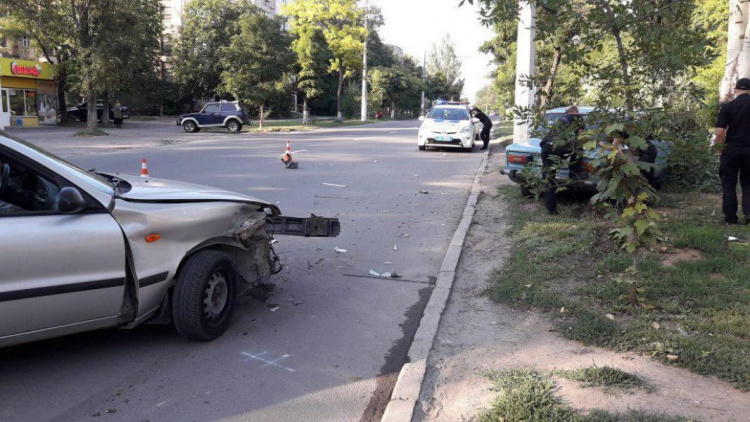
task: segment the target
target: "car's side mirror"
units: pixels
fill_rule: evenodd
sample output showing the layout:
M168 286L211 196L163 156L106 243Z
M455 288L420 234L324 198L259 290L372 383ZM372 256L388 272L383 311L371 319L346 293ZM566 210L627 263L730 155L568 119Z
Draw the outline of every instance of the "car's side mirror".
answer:
M79 190L73 187L64 187L59 193L57 198L56 205L58 212L65 214L73 214L82 211L87 207L85 201Z
M424 122L425 120L425 116L419 116L418 120L421 122Z
M480 120L477 118L472 118L471 121L476 124L476 123L480 123Z

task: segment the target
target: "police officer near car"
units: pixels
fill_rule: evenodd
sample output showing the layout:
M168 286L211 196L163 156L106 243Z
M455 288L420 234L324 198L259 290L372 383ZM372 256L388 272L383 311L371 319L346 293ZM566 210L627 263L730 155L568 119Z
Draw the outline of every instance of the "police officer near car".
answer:
M715 145L720 155L720 167L719 172L722 184L723 196L723 211L725 224L738 224L739 220L737 215L738 207L737 189L738 177L742 190L742 208L745 224L750 224L750 79L742 78L737 81L735 88L735 99L723 105L719 112L716 125Z
M473 107L471 110L473 116L479 120L483 124L483 128L481 132L480 137L483 142L483 147L479 150L486 150L489 145L491 129L493 125L489 117L479 109L477 107Z

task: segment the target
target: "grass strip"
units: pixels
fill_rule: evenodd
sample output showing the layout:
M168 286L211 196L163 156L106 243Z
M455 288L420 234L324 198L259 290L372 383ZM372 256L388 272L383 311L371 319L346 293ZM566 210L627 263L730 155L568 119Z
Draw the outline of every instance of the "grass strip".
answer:
M488 291L492 299L519 307L534 308L550 312L558 330L566 337L588 344L649 354L667 364L681 366L703 375L715 375L746 391L750 389L750 227L720 225L720 197L690 193L664 192L662 204L655 209L662 215L663 251L646 253L640 266L639 305L635 307L628 298L632 288L624 274L632 264L631 259L608 236L613 224L589 207L586 198L571 196L561 198L558 216L547 216L542 205L522 196L517 186L505 185L499 190L509 204L511 229L514 245L504 267L495 271ZM727 242L727 235L739 238L740 242Z

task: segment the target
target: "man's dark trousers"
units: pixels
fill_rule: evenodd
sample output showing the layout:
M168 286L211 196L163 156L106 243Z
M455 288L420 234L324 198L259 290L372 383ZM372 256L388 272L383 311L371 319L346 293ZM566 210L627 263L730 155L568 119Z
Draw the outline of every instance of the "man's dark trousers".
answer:
M481 132L480 137L483 142L483 149L485 149L488 147L490 139L490 134L492 126L491 124L485 124Z
M750 148L739 148L728 145L723 151L721 156L719 173L721 178L723 191L723 211L726 221L730 223L735 223L738 221L737 212L738 208L737 189L738 177L742 188L742 207L745 218L750 220Z

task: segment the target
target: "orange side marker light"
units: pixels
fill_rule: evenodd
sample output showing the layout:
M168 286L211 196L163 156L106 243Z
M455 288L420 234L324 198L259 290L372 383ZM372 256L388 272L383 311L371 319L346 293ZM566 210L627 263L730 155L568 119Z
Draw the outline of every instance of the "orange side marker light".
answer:
M150 234L145 237L145 241L148 243L152 243L160 239L161 239L161 235L157 233L154 233Z

